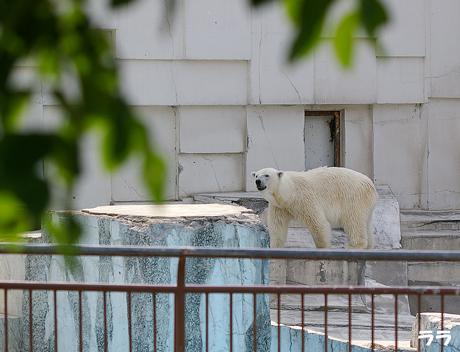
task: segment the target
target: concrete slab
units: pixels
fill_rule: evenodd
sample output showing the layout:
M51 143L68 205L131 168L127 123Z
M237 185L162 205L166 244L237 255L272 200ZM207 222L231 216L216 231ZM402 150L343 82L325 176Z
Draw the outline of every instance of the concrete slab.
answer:
M444 345L443 348L444 352L455 352L460 350L460 315L456 314L444 314L442 317L441 313L420 313L420 329L418 325L418 316L415 322L412 330L411 347L417 348L420 343L420 351L433 352L442 350L440 345ZM430 344L429 341L431 335L433 338ZM426 338L419 338L422 334ZM425 333L419 333L419 331L425 331Z
M181 204L176 203L172 204L151 205L141 204L137 205L135 204L125 205L103 206L87 209L82 209L82 212L94 215L102 215L119 216L117 215L136 217L161 218L214 217L219 217L229 215L237 215L245 213L252 213L249 209L232 205L214 204Z
M401 231L406 232L426 230L428 231L433 230L460 230L460 211L456 210L452 211L435 211L413 210L403 210L400 215L401 219Z
M361 311L353 311L351 317L351 340L353 345L369 348L372 337L371 331L372 321L372 314ZM374 340L380 347L375 346L382 350L386 350L395 345L395 319L394 315L386 315L374 314ZM334 311L328 311L327 318L328 326L327 330L329 338L345 342L349 340L349 332L350 322L348 312ZM410 346L412 334L412 327L416 318L410 315L398 315L398 349L410 351L415 351ZM304 326L309 332L313 332L319 334L324 334L325 311L304 311ZM293 326L301 326L302 322L302 318L300 310L280 310L280 320L281 324ZM278 323L278 311L271 308L271 318L274 323Z
M425 231L417 231L403 232L402 235L401 242L403 249L412 250L460 250L460 230L427 230Z

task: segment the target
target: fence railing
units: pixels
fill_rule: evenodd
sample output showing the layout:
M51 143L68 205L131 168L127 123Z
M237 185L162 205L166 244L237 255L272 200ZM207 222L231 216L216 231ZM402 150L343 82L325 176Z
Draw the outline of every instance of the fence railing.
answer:
M419 251L313 250L269 249L237 249L193 247L179 248L112 246L84 246L34 245L19 246L4 244L0 246L0 254L54 255L89 256L105 257L109 256L132 257L167 257L178 258L177 282L170 284L159 284L67 282L0 281L0 290L4 290L4 350L9 351L8 304L8 292L12 290L22 290L29 296L28 305L28 349L34 352L34 322L32 313L34 309L34 292L44 291L51 292L54 299L54 343L52 350L59 351L58 336L59 326L57 293L61 291L74 291L78 293L79 326L78 331L79 337L78 350L85 351L84 320L82 310L82 292L102 292L103 302L103 316L102 351L109 351L107 315L107 295L112 292L125 292L127 300L129 351L133 351L132 294L137 293L152 293L153 340L152 345L153 351L158 351L157 340L156 298L159 293L174 294L174 351L181 352L186 350L186 295L191 294L203 294L206 308L204 350L208 352L209 319L208 314L209 294L229 294L229 311L233 311L234 295L241 294L253 295L253 312L252 347L253 351L260 351L257 324L261 322L256 316L257 295L269 294L275 298L277 322L277 340L270 343L278 345L276 350L281 351L281 323L280 319L281 299L283 295L296 295L300 297L301 325L301 351L311 351L305 346L306 322L304 316L304 295L324 295L324 352L332 347L328 342L329 309L328 298L332 295L348 295L348 350L352 352L352 316L353 312L352 295L368 295L371 300L371 335L369 351L377 351L374 334L375 322L374 296L379 295L394 295L394 351L398 351L398 296L407 295L417 295L418 312L421 312L421 296L426 295L439 295L441 304L441 330L444 330L444 304L445 296L460 295L460 287L422 287L414 286L384 287L346 286L262 285L235 286L187 284L186 271L186 263L188 258L242 258L275 259L378 261L418 261L426 262L435 261L460 262L460 251ZM240 351L242 346L235 346L233 342L233 319L229 318L229 351ZM420 315L418 315L418 332L420 336Z

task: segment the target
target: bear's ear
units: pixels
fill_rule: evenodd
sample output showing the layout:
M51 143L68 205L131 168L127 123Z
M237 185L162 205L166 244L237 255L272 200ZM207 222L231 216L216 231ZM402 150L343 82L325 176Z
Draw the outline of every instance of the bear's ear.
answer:
M283 177L284 173L284 171L280 171L282 170L278 171L278 177L281 179Z
M255 179L256 173L256 172L252 172L251 174Z

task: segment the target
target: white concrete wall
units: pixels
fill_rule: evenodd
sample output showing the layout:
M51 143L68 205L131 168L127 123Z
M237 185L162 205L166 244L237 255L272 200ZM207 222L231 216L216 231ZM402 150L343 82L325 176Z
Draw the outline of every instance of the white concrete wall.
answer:
M295 65L286 64L287 50L291 36L289 24L275 2L259 10L249 8L247 0L202 0L190 1L178 0L174 14L168 14L164 1L139 0L133 5L115 12L106 7L107 1L91 0L89 6L95 25L109 32L114 40L124 93L147 125L156 145L163 153L170 166L166 193L169 199L179 199L201 192L221 192L255 190L249 175L251 171L270 166L282 169L301 170L305 169L304 134L304 111L309 110L340 110L341 115L343 165L367 174L378 184L389 184L402 208L460 209L460 145L457 141L460 130L460 3L456 0L405 0L385 0L393 20L373 43L359 37L354 69L345 71L338 67L330 43L330 38L325 38L315 54ZM94 136L89 136L85 145L83 177L73 195L75 209L115 202L148 201L149 197L139 181L139 169L135 160L111 176L103 173L97 163L98 144ZM29 125L45 128L55 122L58 108L38 83L31 115L35 122ZM17 85L35 77L34 68L26 65L18 67ZM338 5L333 18L347 7Z

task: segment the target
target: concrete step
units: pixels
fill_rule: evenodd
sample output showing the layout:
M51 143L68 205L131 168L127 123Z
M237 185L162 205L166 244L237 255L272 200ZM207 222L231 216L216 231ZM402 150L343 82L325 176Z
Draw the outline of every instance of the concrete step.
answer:
M403 249L412 250L460 250L460 230L426 230L422 231L406 231L401 233L401 243Z
M422 231L443 230L460 230L460 211L435 211L413 210L403 210L400 215L401 221L401 231L404 232Z
M351 318L352 342L352 351L370 351L370 344L372 335L371 324L372 315L368 312L361 310L359 311L353 311ZM390 351L394 350L395 340L395 318L393 314L375 314L374 319L374 333L375 351ZM350 324L348 312L337 310L332 310L327 313L328 338L343 342L340 351L348 351L349 328ZM410 347L410 344L415 317L407 314L400 314L398 317L398 351L416 351L416 349ZM309 333L325 334L325 311L304 311L304 326ZM300 327L302 324L302 318L300 310L282 310L280 313L280 320L281 324ZM271 313L271 318L273 322L278 322L278 311L272 308Z
M431 282L443 282L460 283L460 263L448 262L408 262L407 269L408 267L408 281Z

